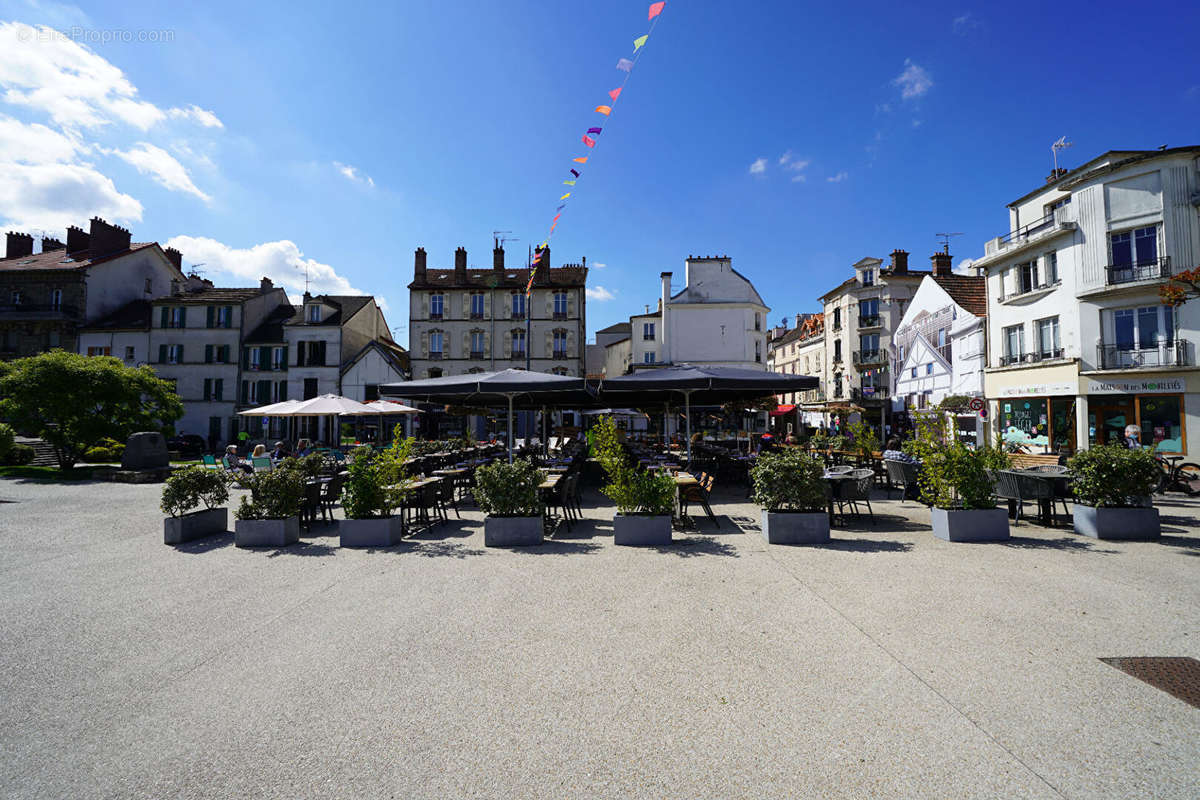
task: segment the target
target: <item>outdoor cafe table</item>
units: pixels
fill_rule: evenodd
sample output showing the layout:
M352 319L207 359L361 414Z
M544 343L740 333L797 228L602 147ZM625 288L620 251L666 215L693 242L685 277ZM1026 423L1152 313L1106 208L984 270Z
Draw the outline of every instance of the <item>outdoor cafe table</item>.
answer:
M409 480L398 485L399 489L406 494L424 489L430 486L441 482L442 478L437 476L431 477ZM419 511L422 521L428 521L428 515L426 506L422 505Z
M680 472L672 476L676 486L674 517L681 517L681 494L687 488L700 485L699 480L692 474L685 472Z
M840 487L845 481L852 480L850 473L826 473L822 474L824 479L829 485L829 490L827 493L827 511L830 523L832 526L834 518L834 507L835 499L840 495Z
M1053 527L1053 502L1058 498L1060 489L1064 496L1067 482L1074 480L1074 476L1067 472L1056 473L1025 469L1009 470L1023 477L1045 482L1049 484L1051 491L1051 498L1038 498L1039 516L1040 523L1047 527ZM1016 500L1009 499L1009 517L1015 516Z

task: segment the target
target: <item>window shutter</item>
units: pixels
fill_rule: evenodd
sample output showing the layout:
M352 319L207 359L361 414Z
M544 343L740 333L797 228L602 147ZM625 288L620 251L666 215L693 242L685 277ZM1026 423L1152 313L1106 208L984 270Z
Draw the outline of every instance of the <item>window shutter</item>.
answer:
M158 359L159 363L167 363L167 345L163 344L160 344L159 349L159 355Z
M221 349L222 351L222 363L229 363L231 360L231 347L228 345L223 345Z
M462 357L469 357L471 352L471 332L464 332L462 339Z
M249 381L243 380L241 384L241 400L242 404L249 404Z
M279 400L283 401L287 399L288 389L288 382L285 380L279 382Z
M546 316L548 318L553 318L553 300L554 294L553 290L545 290L543 293L545 298Z
M242 366L243 370L249 370L250 362L249 348L244 348L242 354Z
M318 347L318 353L317 364L322 366L327 365L327 342L324 340L320 340Z
M216 308L212 306L206 306L206 328L213 328L214 326Z
M257 389L258 395L258 401L262 403L270 403L271 387L271 381L267 380L262 381L258 381L258 385Z
M503 336L503 358L510 358L512 354L512 331Z
M223 379L215 379L214 386L214 399L218 401L223 400Z
M209 378L205 378L203 381L203 398L206 402L211 399L212 384L212 380Z
M266 370L272 368L271 355L271 348L267 347L260 347L259 352L260 368Z
M489 318L491 307L491 294L492 293L488 292L483 294L483 301L484 317Z
M575 333L568 330L566 338L566 353L569 355L575 352Z
M549 358L553 356L553 332L549 331L545 333L544 340L545 342L544 357Z
M213 363L213 345L209 344L206 344L204 354L205 352L204 359L205 363Z
M577 293L574 291L567 291L567 300L568 316L573 318L578 315L577 308Z
M168 307L164 306L160 309L161 313L160 326L162 328L167 328L169 323L169 311Z
M181 364L185 363L184 353L184 349L183 345L177 345L177 362Z
M225 313L224 328L231 328L232 320L232 314L233 306L225 306Z
M186 328L186 306L182 306L184 307L180 307L180 328Z

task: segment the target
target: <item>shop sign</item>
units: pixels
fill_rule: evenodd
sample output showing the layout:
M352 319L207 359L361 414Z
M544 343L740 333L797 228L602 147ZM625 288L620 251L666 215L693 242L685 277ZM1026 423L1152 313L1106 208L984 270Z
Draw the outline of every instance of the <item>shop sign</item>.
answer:
M1077 386L1072 383L1033 384L1004 387L998 390L997 396L1002 397L1073 395L1077 393Z
M1180 378L1170 378L1166 379L1124 380L1107 381L1088 379L1087 388L1087 394L1135 394L1158 393L1181 393L1186 391L1185 379Z

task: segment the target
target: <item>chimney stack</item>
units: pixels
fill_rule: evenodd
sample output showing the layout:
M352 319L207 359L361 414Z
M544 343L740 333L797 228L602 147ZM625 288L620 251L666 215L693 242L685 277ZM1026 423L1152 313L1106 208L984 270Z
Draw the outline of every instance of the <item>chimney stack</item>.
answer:
M894 274L906 274L908 267L908 251L897 249L891 252L891 272Z
M496 270L503 270L505 266L505 262L504 261L505 255L503 247L494 247L493 254L493 268Z
M459 246L455 252L455 260L454 267L456 280L461 277L465 279L465 275L467 266L467 253L464 247Z
M44 253L64 249L65 247L64 243L54 238L48 237L42 237L42 252Z
M29 256L33 254L33 237L28 233L8 232L6 244L6 258L10 259Z
M69 226L67 230L67 242L66 249L69 254L74 254L78 252L88 250L90 246L89 234L76 226Z
M937 252L931 256L932 270L933 275L937 276L948 275L952 273L952 256L946 252Z
M415 252L414 263L414 281L424 281L426 276L427 256L425 249L422 247L418 247Z
M797 313L795 317L796 321L796 328L800 328L802 325L802 314Z
M129 250L131 242L131 236L130 231L119 226L112 225L98 217L93 217L90 222L89 247L91 258L100 258Z
M539 251L541 256L537 263L537 267L535 271L535 281L544 284L549 283L550 255L550 250L548 246Z
M163 251L167 258L178 270L182 271L182 254L179 250L169 247Z
M260 281L260 294L265 294L273 290L274 286L273 281L269 277L263 276Z

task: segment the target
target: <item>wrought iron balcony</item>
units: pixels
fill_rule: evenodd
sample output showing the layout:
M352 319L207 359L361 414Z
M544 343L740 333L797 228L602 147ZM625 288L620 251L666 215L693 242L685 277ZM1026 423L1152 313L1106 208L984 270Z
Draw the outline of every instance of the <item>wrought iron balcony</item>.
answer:
M470 350L470 358L473 360L480 360L485 358L485 352L481 350Z
M519 350L514 350L509 357L513 360L525 360L526 356L526 352L523 348Z
M1140 261L1129 264L1115 264L1106 266L1106 282L1109 286L1144 281L1167 279L1171 275L1170 260L1167 255L1159 258Z
M486 317L482 311L472 311L468 317L472 320L482 320Z
M1059 359L1064 358L1064 352L1062 348L1057 348L1052 350L1046 350L1017 354L1009 354L1001 355L1000 360L1000 366L1008 366L1020 364L1030 364L1048 360Z
M431 360L443 360L443 351L438 351L431 351L427 357Z
M439 321L443 320L443 312L435 312L430 311L428 319L431 321Z
M1134 349L1126 345L1110 345L1100 344L1097 348L1097 368L1103 370L1155 368L1187 366L1195 365L1194 348L1192 342L1182 339L1176 339L1151 348Z
M885 386L864 386L864 387L852 389L852 399L869 401L886 399L889 395L889 388Z
M553 314L553 320L568 320L568 313L565 311L554 311Z
M1054 224L1055 218L1054 211L1035 221L1020 227L1003 236L999 237L1000 245L1005 245L1016 240L1038 233Z
M880 315L877 314L873 315L860 315L858 319L858 324L859 328L866 328L877 327L881 325L881 319Z
M553 358L557 360L567 360L568 356L567 352L562 350L554 350L553 353Z
M872 350L863 350L855 351L853 358L854 362L857 366L870 366L879 365L887 363L887 351L880 349L874 349Z

